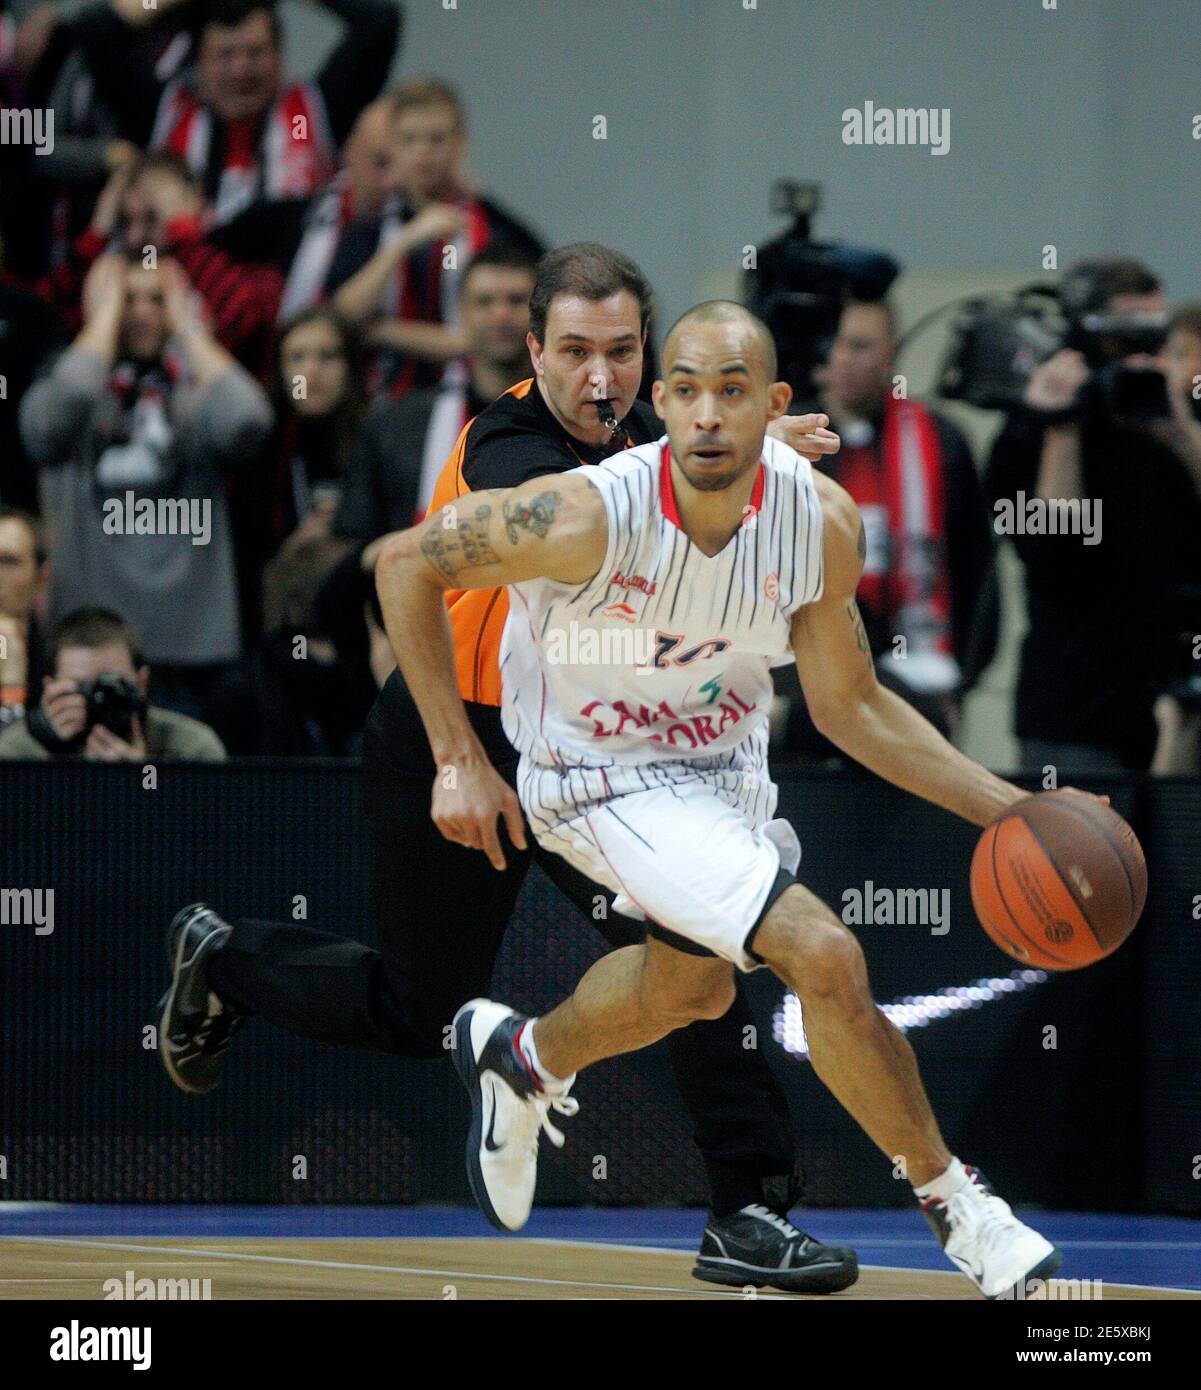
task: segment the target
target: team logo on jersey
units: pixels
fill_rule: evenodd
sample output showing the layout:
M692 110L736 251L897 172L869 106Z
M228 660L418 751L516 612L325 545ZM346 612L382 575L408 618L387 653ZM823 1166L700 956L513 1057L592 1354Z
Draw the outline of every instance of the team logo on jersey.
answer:
M605 617L633 623L637 620L637 612L633 607L623 602L616 602L603 609L601 614Z
M609 582L609 587L617 586L626 589L635 589L649 596L656 592L657 584L637 575L627 576L618 571Z

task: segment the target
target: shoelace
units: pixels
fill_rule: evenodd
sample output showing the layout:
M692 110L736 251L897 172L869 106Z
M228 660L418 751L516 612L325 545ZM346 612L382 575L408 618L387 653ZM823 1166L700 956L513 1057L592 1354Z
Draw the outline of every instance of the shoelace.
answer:
M540 1128L556 1147L562 1148L565 1142L565 1136L551 1121L549 1112L552 1110L567 1117L574 1117L579 1111L579 1101L568 1094L554 1095L535 1095L531 1100L537 1114ZM535 1142L537 1137L535 1130Z
M983 1250L990 1252L1004 1239L1008 1237L1017 1223L1008 1204L994 1194L987 1193L974 1184L951 1195L947 1205L948 1217L953 1226L962 1225Z
M786 1237L793 1238L801 1234L787 1219L763 1205L759 1204L752 1204L743 1208L743 1212L754 1216L772 1226L780 1233Z

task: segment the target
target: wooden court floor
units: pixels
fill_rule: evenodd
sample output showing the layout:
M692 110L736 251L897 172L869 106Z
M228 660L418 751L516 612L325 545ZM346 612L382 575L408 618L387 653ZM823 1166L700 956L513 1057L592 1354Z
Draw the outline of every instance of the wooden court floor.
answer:
M200 1238L183 1240L52 1237L0 1237L0 1300L33 1299L104 1300L106 1279L208 1280L212 1299L606 1299L744 1299L744 1292L705 1284L691 1277L692 1256L677 1252L580 1242L520 1239L301 1239ZM834 1299L979 1299L966 1278L954 1273L863 1266L858 1283ZM1103 1300L1201 1299L1201 1293L1105 1283ZM798 1297L763 1289L760 1298ZM202 1281L194 1286L203 1297Z

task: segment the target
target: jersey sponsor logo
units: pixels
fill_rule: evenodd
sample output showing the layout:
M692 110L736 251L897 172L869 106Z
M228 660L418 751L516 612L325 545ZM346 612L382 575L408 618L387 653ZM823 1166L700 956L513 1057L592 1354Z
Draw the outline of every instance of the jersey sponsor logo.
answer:
M602 616L632 623L636 621L638 616L636 610L628 604L623 602L615 602L602 610Z
M709 704L705 714L679 714L665 700L652 707L641 703L635 711L623 700L606 701L595 699L580 709L579 714L592 722L591 738L596 739L631 733L645 736L648 740L676 748L700 749L722 738L728 729L738 724L760 707L754 703L746 703L732 688L716 706Z
M627 576L619 571L609 580L609 587L617 586L623 589L635 589L649 596L655 594L657 587L657 583L637 575Z

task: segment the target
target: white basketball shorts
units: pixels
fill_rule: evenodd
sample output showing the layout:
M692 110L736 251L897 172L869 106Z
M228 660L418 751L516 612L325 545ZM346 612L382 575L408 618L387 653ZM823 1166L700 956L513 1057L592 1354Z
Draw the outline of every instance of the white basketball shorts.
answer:
M715 759L583 770L550 768L522 760L516 784L529 824L539 843L615 894L614 910L648 922L648 930L686 951L692 946L730 961L745 972L764 964L752 953L753 937L768 908L794 880L801 847L788 821L769 818L776 805L776 787L765 777L718 768Z

